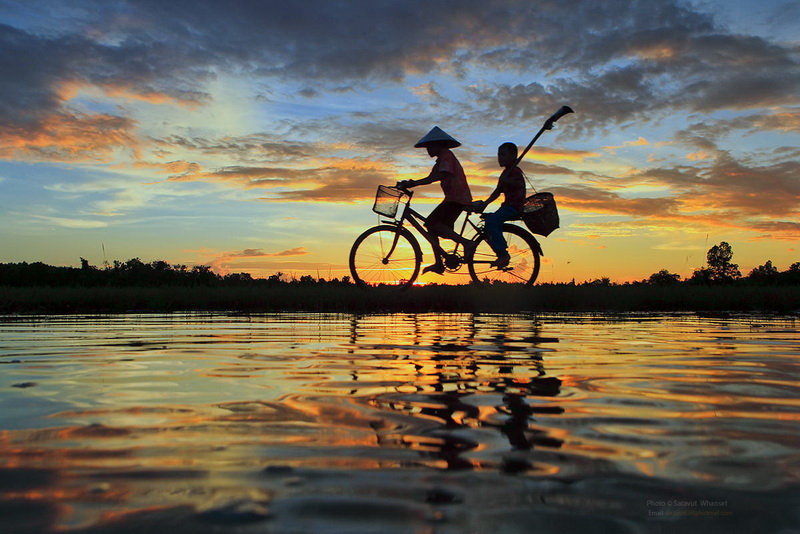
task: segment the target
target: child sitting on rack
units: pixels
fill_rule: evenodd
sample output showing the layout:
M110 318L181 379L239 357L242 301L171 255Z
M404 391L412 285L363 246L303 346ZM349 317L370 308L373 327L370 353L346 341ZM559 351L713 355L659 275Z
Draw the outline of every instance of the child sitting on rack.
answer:
M478 200L473 203L473 209L478 212L482 211L503 193L504 201L498 210L485 216L485 231L488 243L496 254L498 259L490 265L499 268L505 268L510 262L510 256L507 250L508 246L502 231L503 223L510 220L521 218L526 195L525 179L521 169L517 166L518 150L516 144L507 141L498 147L498 163L504 169L499 178L496 188L485 201Z

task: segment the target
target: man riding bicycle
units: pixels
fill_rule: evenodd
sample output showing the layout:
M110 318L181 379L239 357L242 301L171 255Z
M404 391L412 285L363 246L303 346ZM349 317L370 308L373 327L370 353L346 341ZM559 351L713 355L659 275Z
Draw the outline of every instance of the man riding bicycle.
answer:
M443 274L445 269L444 258L448 255L442 248L439 242L440 237L461 243L465 248L472 246L471 242L454 231L454 224L459 215L472 204L472 197L463 168L451 149L462 144L436 126L413 146L417 148L426 148L429 156L437 158L429 176L418 180L403 180L396 185L401 188L410 188L439 181L446 198L430 214L425 225L429 233L428 238L434 251L436 262L424 268L422 273L431 272Z

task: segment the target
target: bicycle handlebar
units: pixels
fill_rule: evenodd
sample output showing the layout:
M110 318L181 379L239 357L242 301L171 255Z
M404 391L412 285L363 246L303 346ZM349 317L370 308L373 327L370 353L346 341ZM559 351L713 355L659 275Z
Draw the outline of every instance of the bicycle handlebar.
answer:
M400 182L396 182L398 183L393 186L394 189L396 189L400 191L404 194L408 196L409 200L413 197L413 191L409 188L404 187L400 186Z

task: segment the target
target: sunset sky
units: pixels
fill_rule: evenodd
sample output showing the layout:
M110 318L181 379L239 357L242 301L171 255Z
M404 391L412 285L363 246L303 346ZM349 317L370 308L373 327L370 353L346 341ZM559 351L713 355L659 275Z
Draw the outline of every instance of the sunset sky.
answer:
M379 219L370 209L377 185L426 176L434 161L412 145L436 124L464 144L454 151L465 168L475 199L488 197L498 174L496 147L507 140L525 146L550 114L566 103L575 110L542 137L521 166L538 190L556 194L562 227L541 242L546 255L539 281L640 280L663 268L685 277L704 264L707 249L723 240L729 242L743 274L769 260L781 271L800 258L800 2L778 0L652 1L316 1L100 0L0 1L0 262L35 262L77 266L82 256L94 265L133 258L212 266L216 271L341 277L348 274L347 257L353 239ZM443 197L438 184L419 189L414 204L425 214ZM431 273L422 281L442 281Z

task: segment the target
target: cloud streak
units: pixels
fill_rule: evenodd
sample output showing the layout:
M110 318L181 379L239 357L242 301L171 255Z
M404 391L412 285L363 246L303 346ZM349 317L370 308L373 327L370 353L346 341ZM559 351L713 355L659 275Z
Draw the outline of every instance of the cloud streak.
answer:
M472 91L477 108L501 110L501 117L538 118L564 101L570 101L586 115L581 128L606 127L680 109L703 112L793 104L800 89L797 48L756 37L724 33L711 16L675 2L629 2L614 0L601 4L506 1L489 6L483 1L439 2L422 10L418 6L396 0L377 3L360 0L343 5L329 2L237 2L233 5L183 0L168 2L142 0L126 4L111 3L97 12L83 33L45 35L6 25L0 26L0 49L7 58L2 67L5 101L0 108L0 117L16 122L62 111L67 100L62 89L73 84L96 87L109 93L144 99L201 105L211 98L206 85L221 74L242 73L265 79L314 80L321 84L315 92L346 83L398 82L417 74L448 73L458 77L473 69L545 73L551 81L512 85L490 84ZM428 82L414 89L436 99L440 93ZM94 10L95 3L77 2L76 9Z
M239 251L231 251L219 253L209 252L205 252L204 255L214 257L206 263L216 272L220 274L227 274L237 269L237 265L241 265L242 262L247 262L248 265L253 265L252 260L273 260L273 259L284 260L291 258L306 256L310 252L304 247L297 247L277 252L266 252L262 249L246 249ZM275 261L259 262L257 264L270 266L275 265Z

